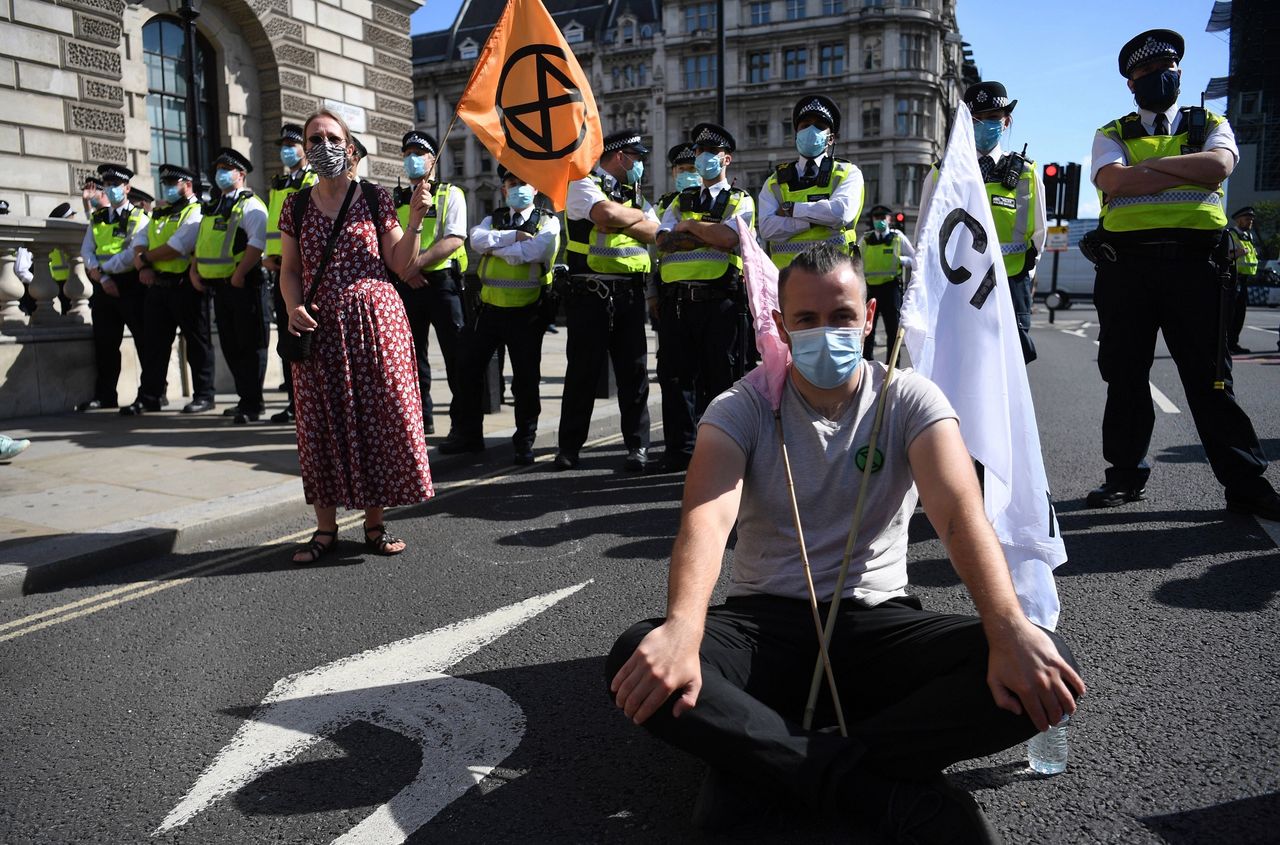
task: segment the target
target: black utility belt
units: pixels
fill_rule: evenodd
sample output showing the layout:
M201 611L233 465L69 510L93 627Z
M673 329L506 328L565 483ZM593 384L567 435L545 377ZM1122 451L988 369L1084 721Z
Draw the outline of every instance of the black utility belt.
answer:
M620 275L587 274L569 276L568 291L571 295L605 297L626 293L643 292L645 284L644 274Z
M151 287L158 288L172 288L177 287L187 280L187 276L185 272L180 272L172 273L168 272L156 271L154 281Z
M1085 234L1080 244L1081 252L1095 264L1123 261L1203 261L1211 257L1222 236L1219 231L1205 230L1188 230L1184 232L1175 230L1156 233L1118 233L1097 229Z
M741 293L741 284L735 280L730 282L718 281L705 282L701 281L685 281L662 283L660 290L668 297L673 297L679 301L694 302L716 301L735 298Z

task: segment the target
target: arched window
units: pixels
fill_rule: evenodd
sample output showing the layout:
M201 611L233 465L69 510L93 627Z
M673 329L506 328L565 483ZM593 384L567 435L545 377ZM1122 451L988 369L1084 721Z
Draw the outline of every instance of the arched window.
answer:
M147 110L151 133L151 158L152 174L158 185L158 170L161 163L177 164L193 169L204 178L208 175L204 169L214 157L219 136L217 129L218 113L214 96L217 87L208 83L214 79L214 53L208 41L196 32L196 95L200 117L199 149L201 161L193 162L189 160L187 102L192 93L188 90L184 26L176 19L161 16L152 19L143 26L143 49L148 78Z

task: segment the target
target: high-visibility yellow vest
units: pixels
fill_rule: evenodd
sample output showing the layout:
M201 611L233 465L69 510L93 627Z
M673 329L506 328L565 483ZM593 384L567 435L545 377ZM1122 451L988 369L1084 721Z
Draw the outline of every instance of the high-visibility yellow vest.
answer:
M1236 268L1238 275L1252 277L1257 274L1259 263L1258 251L1250 233L1246 233L1239 229L1233 227L1229 230L1236 244L1237 250L1245 253L1236 259Z
M446 219L451 185L447 183L438 183L435 190L433 206L422 222L423 227L420 244L420 250L427 250L441 238L437 233L439 222ZM465 244L460 246L452 253L429 267L424 267L422 272L432 272L449 268L451 262L457 262L458 272L465 272L468 267L468 260ZM410 202L413 191L412 187L405 188L397 187L394 192L397 216L402 228L408 229L410 218Z
M131 207L126 216L119 216L113 221L109 221L110 211L106 209L95 211L92 217L92 230L96 257L99 265L123 251L139 229L149 224L149 217L141 209Z
M766 181L762 191L771 191L780 207L783 203L814 202L830 199L838 185L853 173L853 164L835 159L828 155L819 167L815 182L811 185L800 187L804 181L800 176L794 161L779 165ZM808 228L785 239L767 241L766 249L775 265L780 269L789 265L799 253L814 242L825 241L841 247L848 253L858 239L854 225L840 230L811 222ZM864 196L859 196L852 220L856 221L861 213Z
M663 283L686 281L735 281L741 272L743 263L739 252L726 252L705 245L688 251L663 252L661 256L660 277ZM695 211L701 203L701 188L693 187L681 193L675 201L675 207L681 220L720 222L733 217L742 201L747 195L745 191L735 188L719 191L709 211Z
M264 254L268 256L280 256L282 247L279 222L285 202L289 197L301 189L318 183L318 176L308 165L295 172L283 174L274 180L268 196L268 213ZM295 226L299 225L301 221L295 221Z
M185 221L199 206L198 200L193 196L186 201L180 200L158 210L149 223L148 240L151 250L167 243ZM156 271L173 274L185 272L190 265L190 256L180 256L162 261L153 261L152 266Z
M1101 215L1103 229L1112 232L1124 232L1163 229L1219 230L1228 225L1223 206L1224 193L1221 186L1213 190L1189 184L1168 188L1152 194L1122 197L1102 197ZM1160 136L1148 135L1138 113L1132 113L1101 127L1100 132L1124 146L1128 166L1136 166L1147 159L1172 156L1201 151L1189 146L1189 108L1180 109L1179 134ZM1207 111L1206 135L1224 122L1224 118Z
M195 258L197 269L201 277L207 279L223 279L231 277L244 254L247 243L247 237L240 225L242 220L246 203L254 197L252 190L243 189L231 205L228 213L205 213L201 222L195 250ZM225 200L218 205L219 210L225 206Z
M877 285L891 282L901 277L901 237L898 232L891 230L883 237L873 241L870 234L863 237L860 243L865 278L868 285Z
M479 259L478 274L482 284L480 298L486 304L506 308L519 308L531 305L537 301L544 287L552 284L552 265L547 262L532 262L524 264L514 264L491 253L486 253ZM512 211L508 208L498 208L492 216L492 229L506 231L517 230L536 235L545 228L552 215L535 208L521 227L512 226ZM560 248L557 242L552 255Z
M652 268L648 246L624 233L607 234L599 231L591 219L580 220L566 220L566 252L570 273L579 275L593 273L624 275L647 272ZM615 183L612 192L604 188L604 178L598 173L592 173L590 177L610 200L631 208L644 209L643 199L634 187Z
M52 277L58 284L62 284L69 278L70 268L70 263L63 251L56 248L50 251L49 266L49 270Z
M1002 171L998 162L992 177L995 181L986 181L985 186L1008 278L1018 277L1027 269L1027 257L1033 246L1034 224L1032 217L1037 196L1035 175L1037 164L1028 160L1024 164L1016 188L1008 189L997 177Z

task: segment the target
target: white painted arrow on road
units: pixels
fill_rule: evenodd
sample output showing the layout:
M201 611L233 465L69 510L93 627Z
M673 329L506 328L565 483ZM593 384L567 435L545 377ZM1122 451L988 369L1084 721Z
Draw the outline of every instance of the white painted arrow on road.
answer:
M215 802L247 785L265 772L284 765L327 736L359 720L399 732L422 746L422 765L413 782L336 841L333 845L399 845L450 803L479 782L518 747L526 728L522 710L507 694L491 686L442 674L451 666L591 583L587 582L539 596L464 621L383 646L281 679L152 835L181 826Z

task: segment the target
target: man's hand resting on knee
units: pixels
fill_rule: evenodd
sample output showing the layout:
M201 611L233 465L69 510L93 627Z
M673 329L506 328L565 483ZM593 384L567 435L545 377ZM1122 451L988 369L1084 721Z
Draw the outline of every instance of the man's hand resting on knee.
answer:
M1025 713L1041 732L1057 724L1064 714L1075 713L1075 697L1085 694L1085 684L1078 674L1060 654L1055 644L1043 630L1021 617L1004 626L984 621L990 651L987 682L997 706L1018 715Z
M635 651L612 680L610 687L615 696L615 702L634 723L641 724L653 715L677 690L681 693L673 708L674 717L678 717L695 706L702 682L699 653L702 631L682 622L669 620L647 634Z

